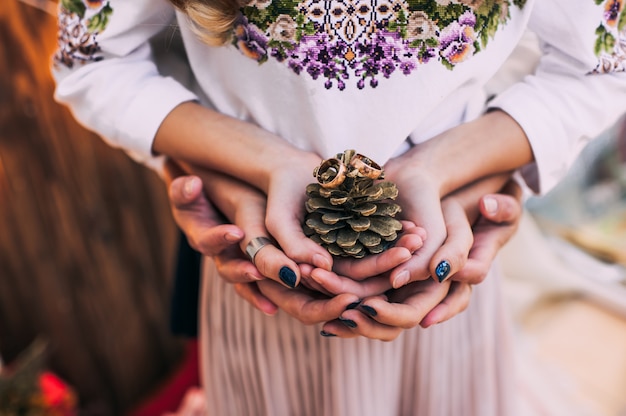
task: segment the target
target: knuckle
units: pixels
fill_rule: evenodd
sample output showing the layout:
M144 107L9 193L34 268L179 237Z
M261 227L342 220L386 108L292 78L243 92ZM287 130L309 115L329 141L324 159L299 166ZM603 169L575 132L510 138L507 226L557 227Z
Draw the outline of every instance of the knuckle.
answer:
M471 279L471 283L474 284L482 283L485 279L488 273L490 266L490 265L485 262L481 262L476 268L474 273L472 274Z
M265 276L269 275L268 274L269 269L270 271L271 262L267 255L262 250L257 253L257 254L254 259L254 264L259 272Z
M270 211L266 214L265 221L265 225L270 234L274 234L279 228L281 223L281 219L276 216L276 214L275 214Z
M191 247L195 250L202 253L206 253L205 252L203 245L201 241L198 241L196 237L192 235L187 235L188 242Z

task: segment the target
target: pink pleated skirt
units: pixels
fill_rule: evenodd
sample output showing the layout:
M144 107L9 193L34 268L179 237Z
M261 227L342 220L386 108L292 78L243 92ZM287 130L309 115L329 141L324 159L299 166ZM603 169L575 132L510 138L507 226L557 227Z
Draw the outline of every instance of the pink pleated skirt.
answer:
M211 260L205 260L200 319L202 375L210 416L265 415L393 416L398 415L445 416L573 415L558 403L551 406L534 395L541 380L520 380L518 368L520 363L508 313L501 300L499 276L493 272L479 285L475 286L469 308L449 321L427 329L417 328L404 331L400 337L390 343L362 338L348 339L320 337L320 325L306 326L284 313L269 317L253 308L236 294L232 286L218 276ZM539 391L539 396L550 397L547 391Z

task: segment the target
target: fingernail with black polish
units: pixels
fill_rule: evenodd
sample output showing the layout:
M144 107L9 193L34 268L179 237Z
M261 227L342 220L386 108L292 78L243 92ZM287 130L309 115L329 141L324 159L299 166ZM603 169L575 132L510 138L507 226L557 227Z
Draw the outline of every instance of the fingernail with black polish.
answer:
M373 317L377 316L377 312L373 307L366 305L360 305L361 309L370 316Z
M354 309L358 307L360 305L361 301L360 300L355 302L354 302L346 306L346 310Z
M356 322L352 320L344 318L338 317L339 321L341 322L345 325L350 328L356 328L357 326Z
M332 333L324 331L325 330L321 330L320 333L321 336L326 337L336 337L336 335Z
M279 276L282 282L284 283L291 288L294 288L296 284L297 278L297 276L293 270L286 266L282 266L279 272Z
M444 281L448 276L450 272L451 268L450 263L446 260L442 260L437 266L435 270L436 275L438 280L440 283Z

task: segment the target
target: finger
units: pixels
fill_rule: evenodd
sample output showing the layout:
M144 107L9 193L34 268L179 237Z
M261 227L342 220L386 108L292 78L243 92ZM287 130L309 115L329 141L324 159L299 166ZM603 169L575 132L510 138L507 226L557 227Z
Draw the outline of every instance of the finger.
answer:
M237 226L230 224L224 224L211 226L199 220L190 220L180 220L179 226L186 236L191 247L206 256L214 256L219 254L229 247L233 246L243 238L243 232Z
M351 324L350 319L350 315L341 319L336 319L325 323L320 334L327 337L353 338L361 335L357 329L359 327L358 322L362 317L355 316ZM391 340L396 334L391 334L386 331L387 325L376 323L387 335L386 338L380 333L381 337L376 339ZM370 300L376 298L386 302L387 298L385 295L370 297ZM362 311L361 306L361 302L352 309L357 309ZM396 332L399 334L402 330L400 328L396 328ZM372 316L369 314L364 312L364 316ZM367 324L362 324L361 327L365 328ZM375 322L370 319L369 321Z
M521 199L522 197L522 189L515 181L511 180L505 186L501 192L497 194L489 194L481 198L479 205L481 214L487 219L493 222L500 223L513 222L518 220L521 215L522 209Z
M290 288L296 287L300 281L300 270L296 263L288 257L282 251L272 244L267 244L258 251L254 257L254 264L261 274Z
M447 281L440 284L431 280L425 280L412 283L399 289L388 292L390 301L388 302L378 297L370 299L364 299L358 308L363 311L376 321L387 326L403 328L411 328L417 326L429 312L445 298L448 293L450 283Z
M364 280L358 281L318 268L311 271L311 278L322 287L325 291L333 294L350 293L354 294L360 298L378 295L383 293L391 288L388 277L385 275L374 276Z
M236 293L254 307L267 315L272 316L278 312L278 306L262 294L256 283L238 283L234 285Z
M357 296L350 294L342 294L331 298L321 297L308 290L299 287L294 289L290 289L282 285L270 280L258 281L258 286L261 292L265 296L282 310L306 325L310 325L328 321L338 318L345 309L351 304L359 300Z
M177 224L186 235L191 246L198 251L207 256L212 256L219 253L227 247L240 241L243 237L243 232L239 227L229 224L223 224L223 220L206 198L202 191L202 181L196 176L184 176L174 179L169 188L169 195L173 216Z
M300 285L303 285L311 290L319 292L326 295L330 297L334 294L328 291L315 281L311 274L313 270L315 270L314 266L309 265L305 264L299 264L301 279Z
M425 231L420 227L413 227L403 230L403 235L399 238L394 247L388 249L381 254L366 256L365 258L356 260L344 258L335 260L333 270L339 274L345 276L358 280L381 274L387 272L405 262L409 260L413 254L423 246Z
M414 253L411 259L397 267L390 273L390 280L394 288L399 288L411 282L427 279L430 275L429 265L432 257L445 240L446 234L446 229L442 214L442 210L438 193L427 187L422 188L416 184L411 183L403 188L399 198L403 197L400 202L404 210L402 214L424 228L428 234L422 247Z
M250 261L241 254L238 247L234 247L223 251L218 255L214 256L216 268L220 276L225 280L231 283L247 283L265 279L265 278Z
M517 224L512 225L496 225L486 226L477 231L475 235L475 242L470 252L468 260L464 267L454 277L455 281L463 282L473 284L477 284L482 282L486 276L494 259L499 251L515 232Z
M496 223L507 223L516 221L521 216L522 208L521 204L515 197L501 194L493 194L482 197L479 204L481 214L487 219Z
M466 309L470 301L472 289L469 284L457 282L451 282L450 290L444 300L432 309L424 318L420 323L423 328L427 328L431 326L445 321L460 313Z
M187 176L180 176L172 180L169 186L169 197L172 204L178 208L182 208L196 201L202 194L202 187L203 185L201 179L196 176L191 175Z
M452 201L448 201L442 207L447 233L447 237L443 245L436 251L431 260L429 267L432 276L436 281L440 282L444 281L452 276L458 271L462 269L467 261L468 254L473 244L473 235L471 227L466 214L462 206Z
M388 326L377 322L357 311L348 311L339 319L326 323L323 328L324 333L331 333L336 336L342 338L352 338L358 336L389 342L397 338L403 332L402 328Z
M291 288L296 287L300 281L300 271L296 263L292 260L282 251L274 245L265 228L266 199L259 194L254 197L250 197L245 205L238 210L237 215L237 222L245 230L246 236L241 242L240 247L242 251L247 253L253 242L258 245L255 249L251 260L258 270L260 274L271 279L281 283Z
M267 215L265 221L268 231L277 241L288 257L299 263L307 263L327 270L331 270L333 263L333 258L326 250L305 235L302 228L302 220L304 217L304 199L296 200L297 204L285 200L289 198L268 198L267 209Z

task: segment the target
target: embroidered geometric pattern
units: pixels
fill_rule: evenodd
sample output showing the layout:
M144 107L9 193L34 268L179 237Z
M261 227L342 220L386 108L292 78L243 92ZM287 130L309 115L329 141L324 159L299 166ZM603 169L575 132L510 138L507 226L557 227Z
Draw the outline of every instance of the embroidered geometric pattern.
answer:
M393 73L408 75L425 63L436 60L451 70L480 51L510 17L509 7L523 8L526 0L254 0L242 10L242 15L234 29L233 44L245 55L262 63L272 58L284 63L297 74L307 74L314 79L325 78L325 87L343 90L350 79L361 89L367 84L375 88L381 78L389 78Z
M598 57L598 66L591 72L596 73L623 72L626 71L626 7L624 6L625 0L594 0L598 5L602 5L603 11L602 21L596 30L596 34L595 53Z
M76 62L82 63L101 60L100 51L96 38L97 34L105 30L113 10L105 0L61 0L59 4L58 17L58 30L57 49L53 59L56 64L62 64L71 69Z

